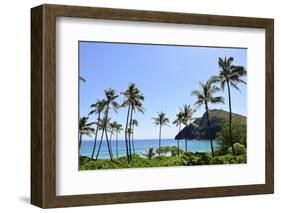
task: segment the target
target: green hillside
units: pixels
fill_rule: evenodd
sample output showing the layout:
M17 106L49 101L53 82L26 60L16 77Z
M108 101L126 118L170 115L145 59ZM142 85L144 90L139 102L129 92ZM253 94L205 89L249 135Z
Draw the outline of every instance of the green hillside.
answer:
M201 118L197 118L190 124L181 130L175 137L175 139L179 140L184 139L209 139L209 133L206 116L205 112ZM223 124L228 121L229 117L229 112L223 110L219 110L215 109L209 111L210 124L211 128L211 136L213 139L216 138L217 134L221 129ZM241 123L246 129L246 117L242 115L234 113L232 113L232 116L233 122L237 122Z

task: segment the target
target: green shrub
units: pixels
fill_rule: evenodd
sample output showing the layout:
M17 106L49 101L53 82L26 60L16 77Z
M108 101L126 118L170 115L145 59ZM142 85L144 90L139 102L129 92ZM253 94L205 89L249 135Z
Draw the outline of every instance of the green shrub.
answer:
M215 156L213 159L213 164L224 164L224 162L222 158L218 156Z
M93 160L87 157L80 156L80 170L87 170L108 169L133 168L156 167L186 166L199 165L204 165L227 164L239 164L247 162L247 158L246 153L234 156L230 153L223 155L212 157L211 153L206 153L198 152L194 153L190 152L184 152L180 157L176 156L157 156L149 159L136 154L132 155L132 160L129 164L127 161L127 157L124 156L114 160L113 162L108 159L103 159Z
M236 156L236 163L247 163L247 161L246 152L245 154L238 156Z
M159 154L162 155L168 155L166 154L170 152L170 147L168 146L161 146L161 147L156 149L156 152L159 156Z
M238 155L244 155L246 154L246 150L245 146L239 143L236 143L232 146L234 146L235 154ZM230 146L228 149L228 153L232 154L232 149Z
M190 152L185 152L182 157L182 158L184 165L188 166L191 165L198 165L198 163L199 157L198 157L194 154Z
M178 154L178 147L176 146L171 146L170 149L171 156L177 156ZM185 150L179 149L179 154L182 155L183 155L184 151Z
M201 166L202 165L208 165L212 164L213 160L212 156L208 153L202 153L202 156L201 154L199 161Z
M238 143L244 145L246 148L246 124L241 121L233 120L232 123L232 142L234 143ZM220 146L220 148L217 152L217 153L222 154L227 154L228 150L228 148L232 145L230 144L229 131L229 125L228 121L224 123L220 132L219 134L218 132L217 138L216 138Z
M165 155L170 154L172 156L177 156L178 154L178 147L176 146L161 146L159 150L159 148L155 150L157 151L156 152L159 156L159 154L163 156L167 156ZM179 149L180 156L181 155L185 152L181 149Z

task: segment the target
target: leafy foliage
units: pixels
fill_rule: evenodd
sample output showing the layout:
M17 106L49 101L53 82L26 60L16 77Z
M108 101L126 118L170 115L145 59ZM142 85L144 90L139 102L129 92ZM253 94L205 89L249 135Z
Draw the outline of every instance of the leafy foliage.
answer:
M172 156L158 156L154 157L155 153L153 152L153 148L149 148L144 155L145 157L136 154L132 155L132 161L128 162L126 156L121 157L113 161L102 159L104 160L93 160L90 158L84 156L80 156L80 170L86 170L109 169L132 168L159 167L182 166L204 165L227 164L240 164L247 162L246 152L245 154L237 155L233 156L233 155L229 153L225 155L218 156L212 157L211 153L207 153L195 152L197 153L186 152L180 157L176 156L178 155Z
M224 103L224 98L220 96L215 96L213 95L221 89L216 86L212 84L215 82L211 79L210 79L205 83L199 82L201 90L196 90L192 91L192 95L196 96L197 100L196 99L195 105L198 106L205 105L206 108L209 103L215 104L218 103ZM208 109L207 107L206 112Z
M236 143L234 144L235 154L241 155L245 155L246 153L246 149L244 145L239 143ZM228 149L228 153L232 154L232 150L230 146Z
M80 117L79 124L79 133L82 135L86 135L91 136L94 132L95 131L93 127L91 126L95 123L91 122L89 124L88 119L88 117L82 117L81 119Z
M213 156L209 153L202 153L198 152L194 153L186 152L182 157L185 166L200 165L205 165L224 164L237 164L246 163L246 153L239 155L226 154L226 155L217 156L211 157Z
M158 156L150 159L142 158L141 156L137 155L132 155L132 162L131 160L129 164L126 157L121 157L117 160L113 161L107 160L100 160L94 161L87 157L80 157L80 170L84 170L105 169L113 169L130 168L134 168L155 167L165 167L176 166L180 166L182 165L182 161L181 159L177 157L167 156Z
M235 143L242 144L245 148L246 146L246 136L247 138L246 131L246 124L241 121L237 120L233 120L231 130L232 128L232 140L235 145ZM220 146L220 150L222 153L226 153L228 152L228 148L232 145L230 144L229 131L229 126L227 122L225 122L220 132L218 133L217 140L219 142ZM236 151L235 147L234 148Z
M127 158L128 162L132 160L131 139L131 135L133 139L133 132L134 126L138 126L138 122L137 121L133 119L133 113L137 111L138 112L140 112L144 114L144 110L143 105L144 97L140 90L138 89L134 83L130 83L126 91L125 91L121 93L125 98L125 99L121 105L121 107L126 107L128 108L126 120L125 131L125 136L126 148ZM132 140L133 152L134 150L134 143Z
M208 132L208 128L206 112L205 112L202 117L199 117L195 119L192 123L182 129L179 134L176 135L175 140L179 139L181 140L185 138L185 137L189 139L208 139L209 137ZM222 110L215 109L211 109L210 111L209 109L209 119L211 131L211 135L214 140L218 135L224 125L224 124L228 124L229 120L229 112ZM241 124L241 128L245 128L246 130L246 117L235 113L232 113L232 123L238 122Z
M156 153L160 155L165 156L168 154L172 156L176 156L178 153L178 147L176 146L161 146L159 150L159 148L156 149ZM181 155L185 152L181 149L179 149L180 155Z
M167 118L165 113L163 112L159 112L161 113L158 113L157 117L151 119L155 120L154 121L155 125L164 126L164 125L168 125L169 121L169 119Z
M241 83L246 84L246 82L241 78L247 75L247 72L243 66L236 66L232 64L234 60L235 59L232 57L227 58L226 56L223 60L223 58L219 58L218 63L220 70L218 76L213 76L212 79L215 82L219 82L220 84L220 88L224 91L225 88L227 84L227 86L231 86L236 89L239 90L238 84Z

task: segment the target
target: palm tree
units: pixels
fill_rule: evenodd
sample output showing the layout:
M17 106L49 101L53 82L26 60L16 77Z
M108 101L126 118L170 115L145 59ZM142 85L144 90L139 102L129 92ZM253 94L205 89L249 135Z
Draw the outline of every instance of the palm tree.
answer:
M165 113L161 112L157 114L159 115L158 116L154 118L151 119L153 119L155 124L158 125L159 125L159 149L160 151L161 145L161 132L162 126L167 125L168 125L169 121L168 117L167 119ZM160 156L160 152L159 151L159 156Z
M126 91L122 93L125 97L125 99L121 106L124 107L128 107L126 122L125 131L125 136L126 150L128 162L132 159L131 150L131 146L130 135L128 131L130 129L132 129L132 120L133 112L137 111L143 113L144 113L144 110L142 102L144 101L144 97L140 91L136 86L134 83L130 83Z
M108 128L108 130L110 134L109 140L109 144L112 155L113 157L112 146L112 142L111 144L113 134L115 133L115 123L113 122L114 123L109 123Z
M214 76L213 79L216 82L220 82L220 86L223 92L225 88L226 85L228 92L229 113L229 134L230 146L231 144L233 154L235 155L235 150L233 145L232 136L232 116L231 97L231 93L230 88L232 87L240 91L238 84L241 83L246 84L245 80L240 79L247 74L247 72L243 66L235 66L231 63L234 61L233 57L229 57L229 58L225 57L224 59L220 58L219 59L218 63L220 68L218 76Z
M99 123L100 130L102 130L101 137L99 144L97 153L96 158L97 161L100 151L103 140L104 133L108 130L105 129L107 129L110 121L110 119L106 119L105 117L99 121L100 125ZM108 152L111 160L113 159L112 153L110 147L109 141L106 141L107 143Z
M108 122L109 119L108 118L110 110L112 109L116 112L119 107L119 105L115 100L117 99L118 95L116 95L116 93L114 89L110 88L109 89L104 91L105 93L106 99L105 97L106 103L104 116L104 121L107 122ZM103 130L105 133L106 140L108 145L109 145L109 140L107 132L108 128L108 126L106 122L103 129ZM111 161L113 160L113 156L110 150L110 157Z
M179 133L181 130L181 124L183 124L183 117L182 112L180 112L176 114L176 118L173 122L173 124L174 124L179 127ZM179 138L177 141L177 147L178 157L179 155L180 149L179 142Z
M189 124L192 119L193 113L194 115L195 110L193 110L190 106L189 104L187 107L186 103L180 110L181 110L182 118L182 122L185 126L185 127ZM185 152L187 152L187 139L185 136Z
M92 110L89 113L89 115L93 114L97 114L96 130L95 135L94 144L91 156L91 158L92 160L95 152L98 132L100 128L99 128L101 113L105 111L104 110L106 105L106 100L104 99L100 100L98 99L95 103L90 106Z
M205 107L207 122L208 126L210 143L211 147L212 155L214 158L214 151L212 139L210 124L209 115L209 108L208 104L224 103L224 101L223 97L219 96L214 96L215 93L221 90L212 83L214 83L210 78L205 84L201 82L199 82L201 88L199 89L201 90L194 90L191 94L196 96L197 100L196 99L195 105L199 107L202 105L206 106Z
M119 133L123 130L122 125L118 123L116 121L114 122L113 123L114 128L113 128L116 134L116 158L118 158L118 133Z
M80 117L79 124L79 152L80 154L80 150L82 141L82 136L85 135L91 136L95 131L93 127L92 128L93 122L89 123L88 122L88 117L82 117L81 119Z
M131 123L132 121L132 132L131 133L132 137L132 141L133 153L135 154L134 138L134 127L137 127L138 125L138 121L136 119L132 119Z
M130 139L133 133L132 129L130 128L127 129L128 138L129 140L128 139L129 143L129 148L132 149L133 149L133 154L134 152L134 146L131 142L131 139ZM132 154L130 149L129 152L130 156L130 160L131 160L131 156Z

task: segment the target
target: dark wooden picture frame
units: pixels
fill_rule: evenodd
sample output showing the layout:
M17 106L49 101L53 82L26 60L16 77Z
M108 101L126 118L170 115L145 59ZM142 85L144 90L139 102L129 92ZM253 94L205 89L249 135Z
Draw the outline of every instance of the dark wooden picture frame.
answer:
M31 9L31 204L44 208L75 206L107 204L141 202L185 199L259 194L274 193L274 19L240 17L192 14L148 11L117 9L55 5L42 5ZM86 18L150 22L187 24L217 26L240 27L255 28L265 29L266 49L265 57L266 65L265 69L266 83L266 117L265 122L266 130L265 143L266 141L265 156L265 184L233 186L209 187L205 188L177 189L150 191L140 191L128 192L79 195L59 196L56 195L56 65L56 17L63 17Z

